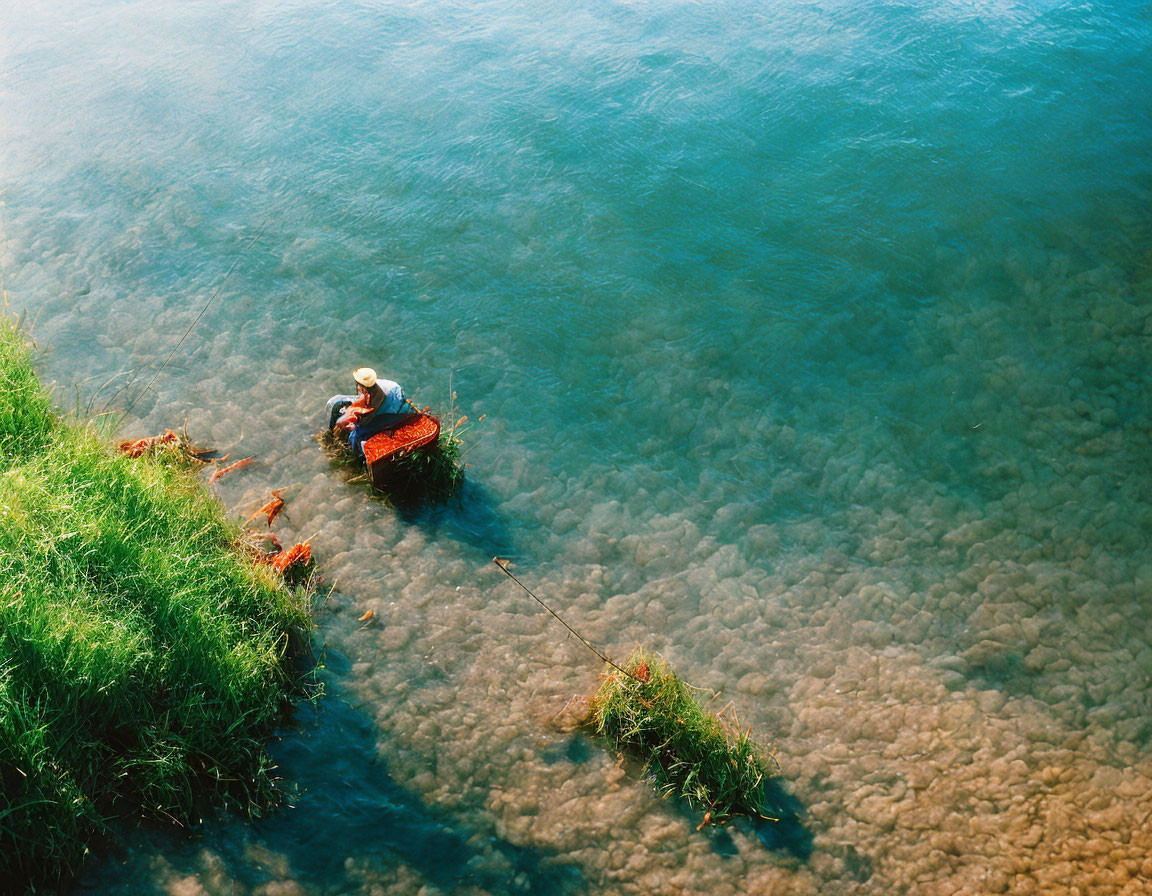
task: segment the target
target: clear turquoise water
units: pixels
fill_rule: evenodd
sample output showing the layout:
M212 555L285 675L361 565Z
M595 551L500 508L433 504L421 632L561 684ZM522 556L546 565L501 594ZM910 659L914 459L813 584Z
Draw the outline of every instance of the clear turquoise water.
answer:
M1152 683L1149 339L1152 335L1152 26L1141 4L323 3L295 3L35 3L0 12L0 258L9 304L28 318L62 398L89 411L131 409L122 430L138 435L187 421L194 437L261 460L218 486L223 501L241 513L271 488L293 485L283 536L310 537L336 590L318 616L333 704L284 735L284 774L302 790L296 809L253 826L213 821L191 842L142 832L92 863L91 892L577 892L934 892L1050 889L1045 873L1102 894L1151 877L1149 835L1131 822L1152 812L1148 684ZM805 807L811 856L769 850L745 827L708 836L599 748L557 727L564 703L594 686L596 667L486 562L497 552L584 632L618 655L641 641L665 652L688 680L719 690L778 748L787 786ZM399 380L418 401L478 418L464 505L403 519L333 475L311 440L324 401L364 362ZM177 356L143 389L190 325Z

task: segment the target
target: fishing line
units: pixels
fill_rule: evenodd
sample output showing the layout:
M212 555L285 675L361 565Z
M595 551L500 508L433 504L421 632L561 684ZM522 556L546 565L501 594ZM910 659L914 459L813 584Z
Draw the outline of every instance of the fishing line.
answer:
M195 318L175 345L163 363L142 390L138 391L128 404L123 412L126 417L140 395L148 391L161 373L172 359L184 341L196 326L222 290L236 267L240 261L263 234L271 221L270 214L255 236L251 238L242 251L233 262L218 286L201 309Z
M493 562L543 608L556 619L585 646L605 662L629 678L635 677L630 673L621 667L579 633L521 582L508 568L508 561L494 556Z

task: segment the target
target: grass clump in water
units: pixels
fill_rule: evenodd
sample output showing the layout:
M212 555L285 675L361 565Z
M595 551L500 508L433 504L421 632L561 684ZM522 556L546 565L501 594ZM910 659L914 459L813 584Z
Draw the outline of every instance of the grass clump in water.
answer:
M461 461L462 443L455 429L447 430L442 429L436 441L428 446L401 454L392 461L386 491L396 501L407 504L424 502L441 503L448 500L457 494L465 478L464 467Z
M624 664L627 676L615 670L607 674L591 703L589 723L596 733L611 738L618 747L643 761L656 786L665 794L679 796L706 813L705 822L718 823L739 815L776 821L780 814L769 805L764 785L780 773L774 758L735 724L704 710L691 691L661 657L637 647Z
M274 802L275 792L264 742L307 680L293 660L309 650L311 625L306 592L287 590L272 570L257 568L236 551L241 532L185 468L157 457L126 458L81 427L60 420L36 380L19 332L0 324L0 879L20 887L55 881L74 873L89 845L113 819L149 818L191 825L210 804L256 813Z

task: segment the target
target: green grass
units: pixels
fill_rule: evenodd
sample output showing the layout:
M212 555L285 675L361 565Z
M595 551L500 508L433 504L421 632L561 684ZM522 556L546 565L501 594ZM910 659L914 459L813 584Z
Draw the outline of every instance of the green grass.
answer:
M191 824L208 805L225 805L254 813L274 802L274 788L263 744L305 680L291 660L308 652L311 625L306 593L287 590L272 571L256 568L236 551L239 529L185 468L160 456L127 460L83 427L60 420L36 380L19 333L0 322L0 879L29 886L67 876L77 868L87 846L112 819L145 817Z
M778 821L776 810L768 804L764 784L779 773L773 756L753 741L735 722L705 711L684 682L679 679L662 658L637 647L624 665L627 675L611 669L591 702L589 723L596 733L611 738L618 748L642 760L658 788L665 794L682 797L691 805L708 813L705 820L716 823L741 815Z
M464 469L461 459L462 442L454 431L442 430L435 444L403 454L392 461L388 487L388 495L400 503L441 503L456 495L464 480Z
M27 456L41 450L49 443L59 425L48 398L29 364L26 346L13 332L9 321L0 315L0 468L17 456Z

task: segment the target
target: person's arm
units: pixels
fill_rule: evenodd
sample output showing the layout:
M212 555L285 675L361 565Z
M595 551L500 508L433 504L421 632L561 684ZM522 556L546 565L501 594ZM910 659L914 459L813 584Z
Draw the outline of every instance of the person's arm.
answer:
M358 424L366 423L375 417L382 404L384 403L385 395L382 389L378 385L374 385L369 391L366 404L366 408L358 413Z

